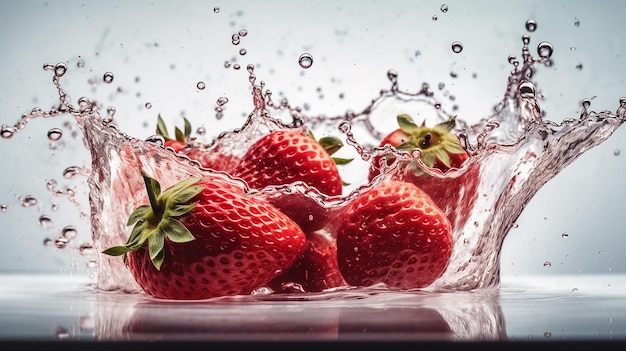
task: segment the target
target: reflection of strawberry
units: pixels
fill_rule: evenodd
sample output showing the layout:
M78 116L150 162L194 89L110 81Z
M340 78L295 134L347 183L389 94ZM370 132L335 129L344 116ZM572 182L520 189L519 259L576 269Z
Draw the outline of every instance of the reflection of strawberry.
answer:
M308 292L319 292L328 289L347 285L340 272L337 263L337 252L335 240L326 233L321 231L317 231L307 234L307 245L305 250L296 262L288 269L279 276L273 279L268 286L277 292L284 291L290 291L294 289L293 284L297 284L301 290Z
M448 216L454 228L464 225L469 218L470 212L477 197L477 189L479 181L479 164L471 163L463 174L448 171L462 168L467 162L469 155L461 146L458 137L451 132L455 125L454 119L438 124L432 128L417 125L408 114L400 114L397 118L400 127L386 136L381 142L380 147L389 144L399 150L410 152L415 149L421 149L420 159L425 166L443 173L446 177L435 177L423 171L417 163L413 161L404 162L396 174L396 178L414 183L427 193ZM369 172L369 179L371 180L380 173L380 157L374 159ZM393 156L387 156L387 163L391 164L394 160Z
M163 137L165 141L164 147L170 147L176 152L200 163L202 167L216 170L229 172L239 162L239 158L230 154L225 154L207 146L191 138L191 123L184 117L184 131L177 127L175 129L175 139L171 138L168 133L167 128L160 114L158 115L157 129L156 130L157 134Z
M404 289L421 288L429 285L442 275L448 264L452 251L451 225L446 216L427 194L411 183L394 180L389 180L363 192L348 204L340 216L336 235L338 263L341 273L348 284L358 286L367 286L383 282L390 287Z
M262 189L268 186L291 184L295 182L302 182L318 190L321 194L330 196L341 195L343 184L336 164L344 164L352 160L331 157L343 144L338 138L330 137L321 138L318 143L309 133L292 130L277 130L263 136L250 147L232 173L235 177L239 177L246 181L251 188ZM298 194L286 195L268 199L274 205L286 213L300 225L305 232L310 232L321 228L326 222L325 210L316 202Z
M219 296L246 294L267 283L282 271L290 267L305 249L306 237L299 227L288 217L266 202L246 195L239 184L218 175L208 177L185 180L162 192L156 180L144 175L150 205L139 206L130 216L128 225L135 225L126 244L109 248L103 253L116 256L122 255L134 278L146 293L158 298L169 299L202 299Z

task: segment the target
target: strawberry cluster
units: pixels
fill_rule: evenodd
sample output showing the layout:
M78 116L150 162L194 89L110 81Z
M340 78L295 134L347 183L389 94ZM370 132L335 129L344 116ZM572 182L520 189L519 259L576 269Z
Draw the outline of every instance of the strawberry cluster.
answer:
M344 184L338 172L338 166L352 161L331 156L343 145L337 137L325 137L317 140L304 129L279 129L262 136L240 157L223 158L206 151L189 137L191 129L186 118L184 131L176 128L175 139L169 137L160 115L156 130L165 140L164 146L197 161L206 168L228 171L232 178L220 172L210 173L202 178L188 179L162 191L158 180L143 174L149 202L139 207L130 215L127 225L133 228L126 243L103 251L107 255L122 256L133 277L147 294L164 299L193 300L230 295L248 294L262 287L268 287L277 292L317 292L345 286L368 286L381 283L396 289L417 289L427 287L444 273L452 253L452 229L454 223L445 209L449 207L439 199L442 187L411 161L403 161L402 172L373 184L342 207L336 216L328 216L327 209L300 192L286 192L267 199L250 196L245 187L261 190L269 186L304 184L324 196L341 196ZM460 167L468 157L448 123L429 128L417 126L408 115L399 115L400 128L381 141L381 146L389 144L399 150L419 148L422 165L444 171ZM379 156L370 167L370 180L378 176L383 165ZM390 156L386 156L389 165L396 161Z

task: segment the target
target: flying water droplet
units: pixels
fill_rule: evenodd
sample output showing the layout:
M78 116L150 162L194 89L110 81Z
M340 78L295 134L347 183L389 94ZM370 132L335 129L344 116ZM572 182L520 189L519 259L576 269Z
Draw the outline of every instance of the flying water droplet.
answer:
M77 228L71 225L68 225L62 229L61 236L66 239L71 240L77 237L78 233Z
M545 58L550 58L553 52L553 47L550 43L546 42L540 42L537 47L537 51L540 57Z
M448 5L446 4L442 4L440 7L441 12L446 13L448 12Z
M313 58L311 54L309 53L304 53L299 57L298 62L301 68L307 69L311 67L313 63Z
M146 109L151 109L152 107L152 103L150 102L146 102L144 106L145 106Z
M41 215L39 218L39 224L44 228L49 228L51 227L53 222L51 218L49 216L45 215Z
M526 24L526 28L529 32L533 32L535 31L537 27L537 23L535 20L531 19L529 19L528 21L527 19L525 26Z
M437 21L438 20L438 16L437 15L433 15L432 18L433 21Z
M37 200L34 196L30 195L23 197L20 200L22 207L31 207L37 204L38 201Z
M453 52L456 53L460 53L463 49L463 45L462 43L458 41L454 41L451 46Z
M544 267L549 268L552 266L551 262L547 261L546 260L543 264Z
M214 14L215 13L219 13L220 12L220 8L217 6L216 5L213 9Z
M203 81L199 81L196 86L198 90L204 90L206 87L205 83Z
M105 72L103 76L103 81L108 84L112 83L114 78L113 73L111 72Z
M62 130L58 128L53 128L48 131L47 136L50 141L56 141L60 140L63 134Z

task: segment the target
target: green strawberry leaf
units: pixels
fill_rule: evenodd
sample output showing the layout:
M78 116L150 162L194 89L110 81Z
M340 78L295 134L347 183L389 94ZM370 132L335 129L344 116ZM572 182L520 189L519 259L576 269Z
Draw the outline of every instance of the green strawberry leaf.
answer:
M338 165L344 165L349 163L354 160L353 159L353 158L348 159L346 158L342 158L332 157L333 161Z
M397 121L399 126L401 130L410 135L415 134L419 132L420 128L413 120L411 116L407 114L399 114L397 117Z
M172 140L169 136L168 133L167 128L160 114L158 114L157 123L156 133L161 136L167 141Z

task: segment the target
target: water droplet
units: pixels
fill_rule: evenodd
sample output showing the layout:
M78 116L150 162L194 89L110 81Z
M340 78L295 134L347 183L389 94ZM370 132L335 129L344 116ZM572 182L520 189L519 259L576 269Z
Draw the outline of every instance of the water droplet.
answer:
M196 86L198 90L204 90L206 86L204 82L203 81L199 81Z
M577 27L581 26L580 25L580 20L577 18L575 18L574 22L574 26Z
M63 133L61 129L57 128L53 128L49 130L47 134L49 140L52 141L57 141L62 138Z
M228 61L224 61L224 66L225 68L229 68L231 65L232 64Z
M240 42L240 38L239 34L233 34L231 38L231 41L233 45L238 45Z
M1 129L0 132L0 136L4 139L10 139L15 133L15 128L4 124Z
M247 50L244 48L243 48L239 50L239 54L242 55L242 56L247 54Z
M345 121L339 124L338 128L340 132L345 134L346 133L350 132L351 128L351 124L349 122Z
M535 31L537 27L537 23L536 21L532 19L528 19L526 22L526 28L529 32L533 32Z
M546 42L540 42L537 47L537 51L540 57L545 58L550 58L553 52L553 47L550 43Z
M66 247L70 240L68 238L60 237L54 241L54 244L57 248L62 249Z
M442 4L440 8L441 12L446 13L447 13L448 9L448 5L446 4Z
M105 72L103 76L103 81L108 84L112 82L114 78L113 73L111 72Z
M81 68L85 66L85 63L83 59L79 59L77 62L77 67Z
M0 212L5 213L8 211L8 205L4 204L0 204Z
M569 238L569 234L565 232L561 234L561 237L564 238Z
M215 13L219 13L220 12L220 8L217 6L216 5L213 9L214 14Z
M305 69L307 69L311 67L313 63L313 58L311 54L307 53L302 53L304 54L300 55L298 62L301 67Z
M41 215L39 218L39 224L44 228L50 228L52 225L52 220L49 216L45 215Z
M196 132L197 134L202 135L206 134L206 128L202 126L201 126L197 128Z
M523 36L522 34L522 41L524 45L528 45L530 42L530 36L528 34L524 34Z
M24 207L30 207L36 205L38 201L37 200L34 196L30 195L23 197L20 200L21 205Z
M233 67L234 70L239 70L241 68L239 64L234 64Z
M582 63L577 64L575 67L577 70L582 70L583 66Z
M222 97L218 98L216 102L218 106L222 106L226 104L227 102L228 104L229 99L226 97Z
M591 99L588 98L584 98L581 102L582 107L586 109L588 109L590 107L591 103Z
M619 156L621 154L621 150L620 149L616 149L613 151L613 155L615 156Z
M536 90L534 84L528 81L525 81L519 85L518 92L518 93L521 98L528 99L534 99L536 95Z
M247 35L248 33L246 29L242 29L238 32L239 36L243 37Z
M549 268L552 266L551 262L547 261L546 260L543 264L544 267Z
M80 173L80 167L76 166L70 166L65 169L63 173L63 177L66 179L73 179L76 175Z
M441 82L438 84L438 86L439 90L443 90L445 87L445 83Z
M62 229L61 236L66 239L71 240L77 237L78 233L76 227L72 226L73 225L68 225Z
M438 16L437 15L433 15L432 18L433 21L437 21L438 20Z
M152 103L150 102L146 102L144 106L145 106L146 109L151 109L152 107Z
M454 53L460 53L463 49L463 45L462 43L458 41L454 41L451 46Z
M82 255L91 255L95 253L95 251L93 245L90 243L84 243L79 246L79 253Z
M57 63L54 67L54 71L55 77L61 77L66 73L67 69L67 65L65 63L59 62L61 63Z

